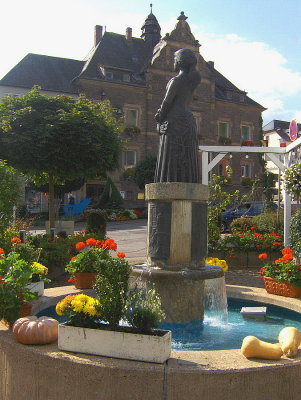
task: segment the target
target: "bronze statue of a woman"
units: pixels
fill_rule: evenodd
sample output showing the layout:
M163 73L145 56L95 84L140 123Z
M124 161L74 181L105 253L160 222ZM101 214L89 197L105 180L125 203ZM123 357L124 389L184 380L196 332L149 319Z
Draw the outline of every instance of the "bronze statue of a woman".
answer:
M199 183L198 143L195 120L189 106L194 90L201 81L200 73L196 70L197 58L193 51L189 49L180 49L175 54L175 61L174 68L179 74L168 82L165 96L161 106L155 116L155 119L158 123L158 130L160 135L160 143L154 182L178 182Z

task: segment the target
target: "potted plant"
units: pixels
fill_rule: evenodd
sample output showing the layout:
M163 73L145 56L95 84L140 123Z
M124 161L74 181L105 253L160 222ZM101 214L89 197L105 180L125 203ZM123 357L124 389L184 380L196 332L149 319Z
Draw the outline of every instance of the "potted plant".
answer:
M40 263L36 262L35 262L31 264L32 269L32 273L31 282L26 286L31 292L39 294L37 295L41 297L44 293L44 284L45 282L49 282L50 280L46 278L47 273L48 275L48 270L45 266Z
M93 238L89 238L84 242L78 242L75 246L76 250L81 251L76 256L72 257L70 262L66 265L66 271L71 274L70 282L74 283L75 287L79 289L87 289L92 288L95 282L97 273L101 260L107 260L110 256L110 250L115 251L117 248L117 244L113 239L97 240ZM117 253L118 256L123 255L123 253Z
M268 293L273 294L281 295L287 297L301 297L301 267L294 257L293 252L290 248L285 248L281 250L282 257L278 259L271 263L267 263L260 271L260 275L264 280L265 289L266 289ZM258 256L262 259L266 259L265 253L263 253Z
M5 255L3 249L0 249L0 319L6 323L10 327L15 320L22 316L26 316L31 314L31 306L30 301L37 298L37 294L30 291L27 286L31 279L33 274L32 263L22 259L19 254L13 251L6 256Z
M100 262L96 282L94 286L97 298L93 300L77 296L73 298L69 296L57 305L56 309L59 314L69 314L67 323L59 325L59 334L58 343L59 349L64 350L113 357L152 362L163 363L169 358L171 349L171 332L154 329L164 317L160 299L154 289L142 293L136 288L129 292L130 267L124 258L110 257ZM66 303L70 304L67 308L62 306Z

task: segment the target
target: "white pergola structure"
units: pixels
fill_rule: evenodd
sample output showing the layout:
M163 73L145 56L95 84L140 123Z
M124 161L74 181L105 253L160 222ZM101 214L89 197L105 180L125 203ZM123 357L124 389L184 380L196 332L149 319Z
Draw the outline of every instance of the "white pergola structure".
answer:
M283 172L293 163L300 162L301 157L301 136L286 147L266 147L244 146L199 146L199 150L202 154L202 184L208 185L209 179L209 172L229 153L252 153L263 154L268 159L275 164L276 167ZM284 187L283 199L284 201L284 246L288 247L290 243L290 230L291 208L291 196L287 194ZM209 160L209 153L218 153L212 160Z

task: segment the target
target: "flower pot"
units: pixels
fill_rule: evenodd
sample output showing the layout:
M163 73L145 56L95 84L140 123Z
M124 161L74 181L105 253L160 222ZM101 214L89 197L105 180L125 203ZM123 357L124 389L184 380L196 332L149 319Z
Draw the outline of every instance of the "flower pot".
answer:
M20 312L18 318L16 319L32 315L32 304L30 303L23 303L21 306ZM1 322L10 329L11 329L15 321L11 322L6 321L8 320L2 319Z
M93 286L96 280L97 273L91 272L92 273L86 272L83 272L79 273L75 273L73 274L74 278L74 284L76 288L81 289L91 289Z
M84 328L69 326L65 324L60 324L58 332L58 348L62 350L118 358L158 363L164 363L170 357L171 349L171 331L156 331L164 333L161 335L149 335L133 333Z
M27 285L26 288L28 288L32 293L36 293L39 295L37 296L42 296L44 293L44 281L41 281L37 282L33 282Z
M301 295L301 288L298 288L287 282L279 282L275 279L270 277L264 277L264 282L265 288L268 293L273 294L279 295L287 297L300 297Z

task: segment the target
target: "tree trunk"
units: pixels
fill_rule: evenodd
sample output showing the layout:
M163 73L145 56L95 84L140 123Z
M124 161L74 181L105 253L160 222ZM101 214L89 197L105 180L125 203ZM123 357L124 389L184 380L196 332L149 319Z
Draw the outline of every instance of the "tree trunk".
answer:
M54 182L53 175L49 174L49 202L48 206L49 210L49 219L50 229L53 228L55 228L55 211L54 186Z

